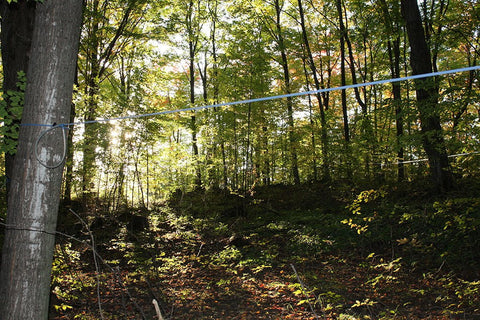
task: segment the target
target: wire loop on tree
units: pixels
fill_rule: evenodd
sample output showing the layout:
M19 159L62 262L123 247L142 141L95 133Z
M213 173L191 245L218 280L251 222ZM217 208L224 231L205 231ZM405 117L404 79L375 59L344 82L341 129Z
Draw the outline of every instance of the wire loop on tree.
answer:
M67 153L67 131L69 128L67 125L63 124L58 125L54 124L51 128L44 130L38 137L35 142L35 147L34 145L36 159L40 164L46 168L51 169L55 169L59 167L63 164L66 159ZM39 144L42 139L46 136L46 134L60 128L62 129L63 151L60 161L50 166L46 161L42 161L39 154Z

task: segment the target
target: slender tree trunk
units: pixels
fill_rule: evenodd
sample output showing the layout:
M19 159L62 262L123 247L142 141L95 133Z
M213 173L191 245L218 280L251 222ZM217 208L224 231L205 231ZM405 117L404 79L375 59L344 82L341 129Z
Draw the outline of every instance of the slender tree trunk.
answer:
M402 106L401 87L400 83L396 82L392 83L393 99L395 107L396 128L397 146L397 157L398 161L397 168L397 178L399 182L405 180L405 171L403 162L404 160L404 149L400 140L401 140L404 131L403 126L403 115ZM392 41L389 41L389 55L390 59L391 71L392 78L400 78L400 38L398 37Z
M213 99L213 104L219 104L219 95L220 91L219 86L219 82L217 44L216 35L218 15L218 1L209 2L212 6L210 10L212 20L211 23L211 34L212 56L213 62L211 82L212 83ZM226 187L228 182L226 161L225 144L224 134L222 129L220 129L216 134L215 141L219 143L222 161L222 168L221 170L222 174L221 180L224 187ZM224 128L223 118L218 114L218 108L214 108L214 117L216 121L218 127L220 128Z
M212 57L214 62L213 65L213 98L215 104L219 103L219 92L218 65L218 61L216 35L217 9L217 3L215 0L214 15L212 21L211 41L212 43ZM228 182L227 169L227 165L225 147L225 140L223 132L219 132L217 137L220 143L220 147L222 160L222 182L224 187L226 187ZM223 118L219 116L217 108L214 108L215 116L219 127L222 128L225 126Z
M319 59L319 64L320 70L319 68L320 80L321 88L323 89L331 87L331 81L332 77L331 77L333 69L333 64L329 61L325 69L323 59ZM323 100L324 110L327 111L329 110L330 94L330 92L322 92L322 96ZM328 45L325 49L325 57L331 57L331 51ZM327 31L325 37L329 36L328 35L328 32ZM326 72L326 76L324 76L324 72Z
M316 96L320 112L321 136L322 153L323 163L323 179L330 180L330 168L329 145L327 131L327 125L324 105L321 93L317 93ZM311 70L314 82L315 88L318 92L321 88L320 82L318 78L316 65L313 56L310 45L306 28L303 6L301 0L298 0L298 5L300 18L300 22L302 30L302 35L309 66ZM316 162L315 164L314 175L316 180L317 173L316 172ZM314 134L312 131L312 143L314 143ZM306 68L304 68L306 73L307 75ZM308 82L308 75L307 80Z
M466 88L463 94L463 100L462 107L460 111L456 113L454 113L453 120L452 130L456 130L456 129L460 122L460 120L462 116L467 110L472 101L472 97L473 85L475 81L475 71L471 70L469 73L468 83ZM470 55L468 57L469 66L476 65L476 56L473 57L473 63L472 63Z
M194 6L193 0L189 1L186 19L189 51L189 73L190 95L190 101L192 107L195 103L195 57L197 52L198 36L196 32ZM194 110L190 119L190 126L192 138L192 147L193 157L196 175L194 184L198 188L200 188L202 184L202 179L199 160L199 152L197 140L197 131L196 114Z
M114 209L118 209L123 203L127 201L127 197L125 194L124 186L126 185L125 168L125 162L129 162L127 156L123 159L127 158L127 161L122 162L119 167L117 177L116 175L115 187L116 191L114 194ZM122 137L124 136L122 133Z
M217 153L217 142L218 136L217 131L210 136L210 141L205 149L205 166L206 170L205 185L211 185L218 186L219 182L219 179L217 167L214 163ZM203 67L198 64L198 68L200 75L202 86L203 103L207 106L209 102L208 86L209 82L208 73L208 55L207 57L208 50L205 50L204 55L204 63ZM214 108L214 122L216 119L217 108ZM212 51L216 50L213 47ZM208 118L208 113L206 113Z
M54 127L38 141L45 127L35 126L22 126L20 132L18 150L14 164L13 177L7 215L7 222L0 277L0 315L4 320L31 319L47 319L50 290L50 277L53 254L57 215L62 181L63 141L65 132L63 127ZM24 115L21 123L49 124L68 122L80 32L82 1L76 0L64 0L62 1L45 1L37 6L28 72ZM48 168L39 162L41 161L50 165L59 164L57 168Z
M401 68L400 63L401 59L400 38L400 30L398 24L398 19L400 14L398 5L393 7L393 12L390 14L386 0L380 0L387 32L394 38L388 40L388 52L390 63L391 78L399 78L401 73ZM397 168L397 180L400 182L405 179L404 156L404 149L400 140L404 132L404 126L402 105L401 86L399 82L392 83L393 103L395 107L396 128L397 160L398 161Z
M234 171L232 185L232 189L237 189L238 187L239 180L238 175L239 167L238 163L239 153L239 148L237 124L237 115L235 110L234 108L233 125L233 134L234 140L233 144L234 148Z
M98 101L100 90L100 84L115 53L121 38L128 30L131 15L137 5L139 5L137 0L129 1L116 28L114 33L110 39L104 42L100 41L99 36L108 23L108 18L105 13L107 0L92 0L84 2L90 6L87 11L91 11L92 15L85 24L88 33L86 38L84 47L87 65L84 69L84 76L86 84L86 111L83 118L87 121L95 120L98 115ZM94 185L96 153L99 137L99 125L94 123L85 126L84 137L82 148L83 155L82 168L82 197L85 204L91 200L92 192Z
M263 166L262 170L263 184L265 185L269 185L271 180L270 177L270 165L269 156L270 158L269 149L269 142L268 144L269 138L268 129L266 125L262 125L262 132L263 136L262 141L262 148L261 155L263 159ZM265 119L264 122L265 124Z
M448 158L438 112L438 106L439 90L437 81L433 78L415 80L417 102L417 106L420 116L423 146L427 155L430 167L430 172L435 188L439 191L445 191L453 188L453 177L450 170ZM430 50L427 43L417 2L416 0L402 0L401 3L402 14L406 24L408 37L411 49L410 62L413 74L420 74L429 73L433 70Z
M137 184L138 190L137 194L141 195L140 196L140 199L138 199L142 208L147 208L145 200L144 192L143 188L143 184L141 178L138 164L140 155L139 154L139 150L137 150L137 153L135 161L135 175L137 179Z
M247 117L247 126L246 139L245 154L244 163L243 168L244 166L244 172L242 189L243 189L245 193L248 189L249 181L248 177L250 176L253 164L253 160L251 157L251 114L252 104L250 103L248 104Z
M82 149L83 158L82 161L82 200L85 206L92 200L94 189L92 189L94 185L96 153L96 147L98 144L98 132L99 126L96 122L88 125L86 125L83 136ZM85 118L86 121L91 121L95 120L97 116L99 87L98 80L98 73L94 70L91 75L92 77L87 85L87 112Z
M287 105L287 113L288 135L290 145L289 148L291 172L295 184L300 184L300 179L298 167L298 157L296 149L296 142L297 140L295 130L293 115L293 101L292 97L286 97ZM276 19L277 41L281 56L281 63L284 77L285 93L290 95L291 91L291 83L287 57L280 17L281 17L281 9L279 0L275 0Z
M356 73L355 60L352 46L349 35L348 30L345 25L343 15L343 9L342 0L338 0L339 14L341 14L340 25L340 31L344 38L344 41L347 46L348 51L349 63L350 70L352 79L352 84L356 85L358 83ZM368 112L366 103L363 101L358 87L356 87L352 90L354 90L355 97L362 110L362 115L366 116Z
M65 179L64 200L68 203L70 203L72 198L72 192L73 170L73 166L74 160L73 162L74 152L73 143L74 131L74 127L71 127L68 133L68 146L66 162L65 167ZM75 119L76 113L76 107L74 102L72 100L70 114L69 123L73 123ZM78 83L78 75L76 69L75 73L74 84L77 85Z
M315 122L313 116L312 100L310 95L308 95L309 116L310 126L311 126L310 131L312 154L312 180L317 181L318 177L317 166L316 151L317 145L316 147L315 130ZM305 55L303 55L303 67L305 75L306 91L310 91L310 80L308 75L306 59ZM318 100L318 94L317 97Z
M87 55L87 62L89 65L89 73L85 76L86 88L85 86L86 102L87 108L84 117L86 121L91 121L96 119L98 106L99 82L100 74L100 51L99 47L100 45L98 36L99 30L99 22L97 18L92 20L89 43L90 46ZM92 197L92 190L95 173L96 146L98 142L98 124L94 123L89 125L85 126L82 145L82 182L81 186L82 196L82 201L85 206L89 203ZM99 0L94 0L92 9L94 13L99 11Z
M149 159L150 157L149 147L147 145L146 158L146 208L149 209L150 205L150 163Z
M344 88L341 92L341 98L343 119L344 131L344 137L346 169L347 177L350 178L352 177L352 172L351 170L349 156L350 158L350 136L348 115L347 104L347 98L346 91ZM341 80L341 86L346 86L346 73L345 58L346 54L345 45L345 40L343 32L341 30L340 39L340 46ZM343 25L343 16L341 0L336 1L338 15L340 23L340 25ZM339 29L342 30L342 28Z
M343 49L340 50L345 51L345 44L348 52L349 66L350 71L351 75L352 83L354 85L358 84L355 64L356 64L352 46L349 35L348 29L346 26L347 17L343 15L344 7L343 0L337 0L337 9L339 17L339 25L341 36L343 39ZM371 142L372 138L371 132L369 132L370 122L368 115L368 110L367 105L364 100L363 100L358 87L353 88L353 89L356 100L361 109L362 113L362 121L361 132L367 141ZM365 163L366 165L365 171L368 173L370 171L369 164L370 160L368 155L366 155ZM350 147L349 142L346 146L347 154L350 155ZM350 164L348 164L348 168L347 175L350 176L351 172ZM344 59L347 53L346 51L343 55ZM342 101L342 106L344 106L343 99Z
M5 95L9 91L18 91L17 84L18 79L17 75L19 71L27 72L30 53L30 49L33 32L33 27L36 3L35 1L20 0L15 3L9 3L5 0L0 0L1 29L1 51L3 70L3 91ZM14 154L9 153L5 153L5 174L7 181L7 198L13 171ZM7 98L7 113L10 108L10 102ZM21 119L14 119L14 124L19 124Z

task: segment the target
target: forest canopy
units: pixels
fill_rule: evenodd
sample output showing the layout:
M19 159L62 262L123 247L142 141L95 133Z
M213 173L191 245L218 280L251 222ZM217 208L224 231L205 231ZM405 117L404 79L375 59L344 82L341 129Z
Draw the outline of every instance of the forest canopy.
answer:
M412 80L302 96L142 118L82 124L93 120L129 116L279 95L408 76L412 74L409 43L399 3L392 1L163 1L152 3L141 1L95 1L86 1L78 66L78 76L72 118L70 154L66 170L64 192L66 198L102 199L114 207L124 204L146 205L162 199L175 189L190 190L196 187L219 187L234 190L247 190L257 185L340 179L362 182L389 182L413 180L427 176L428 166L421 117L416 101L416 83ZM448 165L455 176L473 176L477 173L478 97L478 72L472 71L434 77L438 93L438 102L432 111L438 119L445 151L450 160ZM474 1L424 1L420 7L433 71L475 66L478 55L478 4Z

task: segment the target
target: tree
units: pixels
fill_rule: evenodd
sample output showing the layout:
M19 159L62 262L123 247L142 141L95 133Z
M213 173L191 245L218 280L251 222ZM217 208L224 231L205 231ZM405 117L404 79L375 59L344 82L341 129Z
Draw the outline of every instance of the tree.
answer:
M326 120L324 103L322 100L322 96L319 92L315 95L319 106L321 125L321 140L322 144L323 166L323 179L327 181L330 180L330 162L329 157L328 144L327 125ZM309 67L310 67L315 86L315 90L320 91L322 88L318 77L318 73L310 45L306 28L305 17L302 1L298 0L298 7L299 13L300 23L302 30L302 34L303 42L305 49ZM313 142L311 147L315 148L315 144ZM312 136L313 141L315 136ZM315 173L316 168L314 168Z
M47 319L50 288L50 276L55 238L56 223L62 177L62 142L66 128L59 126L54 126L46 132L43 124L68 123L79 39L82 10L82 0L47 0L37 5L25 97L25 110L20 131L18 149L15 159L12 183L8 206L5 239L0 277L0 313L3 319Z
M18 72L27 72L33 27L36 2L33 1L21 0L15 3L10 3L6 0L0 1L1 29L1 49L4 79L3 77L3 89L6 105L6 112L14 118L12 122L16 124L20 123L20 119L11 113L11 102L8 98L8 92L17 91ZM7 178L7 195L10 184L9 181L12 176L14 156L14 150L5 153L5 175ZM16 136L16 126L12 125L7 129L11 135Z
M275 14L274 24L276 29L271 31L273 37L277 45L281 58L279 62L283 71L284 90L287 95L292 93L292 82L290 73L284 36L284 32L282 29L281 18L284 2L279 0L274 0ZM297 145L297 140L293 115L293 108L294 102L292 97L288 96L286 99L288 132L291 173L295 184L300 184L300 179L298 165Z
M166 26L167 31L179 36L169 38L167 42L169 47L179 47L185 51L180 54L169 52L170 59L174 56L177 58L185 59L188 65L186 73L182 74L188 82L188 89L186 83L185 90L182 94L188 96L188 100L182 101L181 104L187 104L193 108L197 102L198 74L206 77L201 81L207 81L206 69L202 70L196 70L196 65L198 62L198 55L202 48L204 37L203 29L207 16L206 6L205 1L195 0L183 0L181 1L167 1L165 10L167 15L161 18ZM202 187L202 165L200 144L199 142L201 123L201 119L197 116L201 113L194 111L189 112L188 128L191 134L191 157L193 162L192 166L195 172L194 183L196 188Z
M79 64L80 81L84 80L85 109L83 113L85 121L91 121L97 118L100 111L101 83L110 76L110 67L118 55L135 35L135 29L142 15L141 10L145 2L138 0L118 1L88 0L85 6L85 14ZM82 168L82 194L84 203L88 203L95 174L96 148L99 144L100 131L98 125L92 124L85 127L84 137L82 148L83 155Z
M453 179L450 169L442 131L438 109L439 89L439 85L436 79L431 77L424 79L419 79L415 80L417 102L417 106L420 116L422 136L422 143L428 158L430 169L430 173L436 188L440 191L445 191L453 188ZM406 25L407 33L411 49L410 62L413 74L420 74L431 73L433 69L431 54L422 24L422 20L416 0L401 0L401 10Z
M190 90L189 91L190 103L193 107L195 104L195 59L199 48L200 32L202 27L200 19L201 11L201 3L199 0L194 3L194 0L189 0L186 8L185 23L185 28L188 39L188 41L189 81ZM197 136L198 132L196 116L196 112L193 110L190 120L190 126L192 137L192 147L195 169L196 172L195 185L199 189L202 185L202 178L199 160L199 152Z
M217 26L219 18L218 7L219 5L218 0L208 2L208 10L211 23L210 35L211 51L211 57L213 61L211 79L211 83L213 94L213 103L218 105L219 101L219 58L217 50ZM218 131L215 133L213 147L213 156L215 157L218 149L217 146L217 141L220 146L222 169L221 168L222 175L221 180L224 187L228 184L225 145L225 141L223 136ZM221 115L219 115L218 108L214 108L214 127L222 127L224 124ZM217 174L214 178L213 183L218 185L219 179ZM207 92L207 88L205 88L205 92Z
M244 21L248 21L248 24L241 24L234 22L228 25L221 25L228 28L228 34L234 37L226 37L220 50L225 53L220 54L219 65L219 89L222 98L228 100L238 100L258 98L270 94L274 74L271 62L272 56L268 49L272 40L269 36L272 32L266 32L265 23L259 7L247 6L243 3L236 2L232 6L235 18ZM267 185L272 180L273 168L272 154L276 151L272 150L273 140L273 134L269 127L271 121L272 109L276 109L284 116L284 112L274 106L281 106L277 104L254 102L240 105L236 108L220 110L223 124L220 132L225 142L225 154L228 158L226 163L232 177L229 187L249 190L257 183L262 181Z
M346 21L348 21L347 15L343 16L344 5L343 0L337 0L336 4L339 17L339 29L341 37L343 37L343 43L347 45L349 62L350 72L351 72L352 84L358 84L357 80L355 62L354 54L350 38L348 29L346 25ZM361 97L359 89L356 86L354 89L355 97L362 110L363 115L367 115L367 106Z
M400 63L401 47L400 49L401 33L398 18L400 15L398 4L392 6L390 10L385 0L380 0L380 6L383 13L385 28L389 37L387 44L387 48L390 64L390 73L392 78L399 78L401 70ZM397 175L398 181L403 181L405 177L405 171L403 162L404 158L404 149L400 142L400 140L404 133L403 124L401 86L402 85L397 82L392 83L393 103L395 107L396 129L397 156L398 162L397 169L398 167Z
M346 90L342 88L341 93L341 99L343 119L344 142L345 148L346 164L346 169L347 177L351 179L352 173L350 162L350 131L347 104L347 97ZM338 16L339 21L340 43L340 61L341 83L342 87L346 85L346 70L345 61L346 57L345 42L345 32L346 32L344 24L343 17L342 0L336 0L336 5Z

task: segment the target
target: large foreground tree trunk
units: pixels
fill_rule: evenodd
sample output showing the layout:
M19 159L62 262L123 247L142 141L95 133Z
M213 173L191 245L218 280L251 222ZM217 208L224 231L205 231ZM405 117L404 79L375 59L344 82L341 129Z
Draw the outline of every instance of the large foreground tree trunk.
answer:
M439 117L438 108L439 89L438 84L435 78L430 77L425 79L419 79L415 80L417 102L417 106L420 116L423 145L429 161L430 171L436 189L440 191L445 191L453 188L453 178L450 169ZM432 72L433 69L430 50L427 43L420 13L416 0L401 0L401 6L402 14L406 24L408 37L411 49L410 62L412 68L413 74L423 74Z
M47 319L50 287L50 278L63 164L63 136L65 128L57 126L43 135L45 128L31 124L68 123L81 22L82 0L47 0L37 5L30 59L27 77L27 85L25 97L25 106L19 138L18 150L15 159L12 182L7 214L7 222L0 277L0 315L2 319L22 320Z

